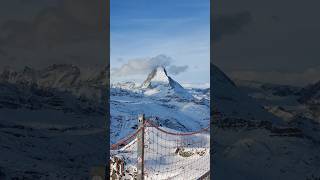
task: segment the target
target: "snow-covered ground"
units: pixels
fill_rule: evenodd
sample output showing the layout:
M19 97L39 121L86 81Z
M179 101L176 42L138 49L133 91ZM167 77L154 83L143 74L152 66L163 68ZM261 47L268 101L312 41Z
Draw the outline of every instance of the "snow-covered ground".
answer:
M104 122L100 116L91 116L72 114L66 114L63 112L55 110L39 110L31 111L27 109L12 110L8 109L0 109L0 141L1 157L0 166L0 179L24 178L35 179L88 179L90 170L93 166L103 165L105 162L105 153L106 145L100 142L105 142L105 135Z
M174 179L181 180L196 179L207 173L210 169L210 135L208 132L189 136L183 136L169 135L153 127L147 127L145 131L145 154L144 158L145 164L145 178L155 180ZM129 170L123 179L134 179L134 175L136 174L137 154L137 142L136 139L118 151L113 151L110 153L122 158L126 163L126 168ZM162 127L162 129L169 132L180 133L168 128Z

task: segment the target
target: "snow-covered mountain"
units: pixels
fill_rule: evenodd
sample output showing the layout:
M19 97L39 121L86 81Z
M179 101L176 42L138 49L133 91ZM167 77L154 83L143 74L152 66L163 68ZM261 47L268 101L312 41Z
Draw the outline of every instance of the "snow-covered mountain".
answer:
M77 96L83 96L91 98L101 99L101 95L103 94L102 89L106 90L107 84L106 85L107 80L106 73L104 69L100 71L83 72L78 67L68 64L55 64L48 67L38 70L27 67L20 71L16 71L9 68L4 70L0 75L0 83L7 83L19 85L31 85L36 86L42 89L56 89L60 91L68 91L72 93Z
M111 143L115 142L119 139L124 137L132 132L136 129L138 114L144 113L148 117L157 118L157 123L175 130L188 131L197 130L208 126L210 117L209 104L210 97L208 91L193 89L185 89L168 75L164 67L157 67L148 75L146 79L140 86L132 82L111 84L110 108L111 120Z
M213 97L215 98L213 101L213 108L217 110L220 113L230 118L232 117L254 121L266 121L276 123L282 122L276 117L266 111L261 104L260 104L254 99L250 97L244 92L239 89L233 81L229 78L215 65L211 65L211 69L212 77L211 75L212 85Z
M252 102L262 108L264 112L260 117L261 113L254 113L255 122L262 120L267 113L270 118L278 119L277 121L271 120L271 124L267 123L257 124L252 122L252 118L243 116L232 121L229 120L235 117L229 113L219 114L214 116L214 132L215 136L213 146L214 156L213 167L216 167L213 177L217 179L238 179L249 180L260 179L264 180L273 179L316 179L320 177L319 167L320 157L318 153L320 150L320 144L319 121L315 118L309 105L299 100L305 93L298 87L263 83L259 82L240 81L230 82L230 79L226 79L225 75L221 75L221 78L213 82L213 87L219 88L223 87L224 93L218 91L217 100L212 101L219 111L225 111L230 110L228 106L223 105L226 99L236 99L237 93L247 97L241 99L243 102L234 101L229 103L234 103L238 104L238 108L232 108L236 114L252 113L252 109L248 106L244 108L240 108L242 104ZM234 89L232 94L228 89ZM226 98L218 99L227 95ZM217 72L211 75L216 76Z
M91 112L95 112L103 114L105 110L103 99L104 93L107 89L105 72L102 71L90 76L84 76L78 67L70 65L53 65L43 69L37 70L27 67L20 71L15 71L8 69L4 71L0 74L0 107L11 108L47 109L62 109L65 111L74 111L86 113Z
M146 95L156 95L164 97L167 96L177 96L181 98L191 99L192 97L190 93L182 87L179 83L174 80L169 76L168 75L164 67L160 66L160 67L155 68L149 75L146 80L145 80L141 86L141 88L145 90L144 93Z
M106 144L100 142L105 142L105 112L107 111L103 97L107 88L106 81L106 77L103 71L86 75L76 66L68 65L53 65L46 68L38 69L26 68L20 71L11 69L7 69L0 73L0 156L0 179L89 179L89 171L94 166L106 164L105 155Z

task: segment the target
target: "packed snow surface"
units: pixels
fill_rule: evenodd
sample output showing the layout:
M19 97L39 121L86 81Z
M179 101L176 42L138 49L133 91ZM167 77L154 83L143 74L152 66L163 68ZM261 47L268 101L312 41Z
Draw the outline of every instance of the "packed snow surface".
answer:
M206 173L210 170L210 135L208 132L189 136L183 136L169 135L153 127L148 127L145 131L145 161L145 179L156 180L174 179L181 180L197 179ZM127 169L129 171L126 175L129 180L134 178L128 174L136 174L137 150L137 143L136 139L126 146L117 151L112 151L111 154L118 156L125 160ZM161 127L164 131L179 133L178 131L173 131L172 129ZM181 147L181 151L177 153L178 147Z

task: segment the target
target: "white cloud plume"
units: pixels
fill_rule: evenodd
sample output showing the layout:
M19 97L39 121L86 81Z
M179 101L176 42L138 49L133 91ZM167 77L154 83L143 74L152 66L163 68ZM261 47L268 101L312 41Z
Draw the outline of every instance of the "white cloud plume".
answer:
M111 76L124 77L124 76L137 75L144 75L150 72L155 68L158 66L163 66L167 68L168 72L173 74L176 75L180 73L185 71L188 67L189 66L181 66L171 65L173 59L165 55L162 54L151 58L139 59L133 59L128 61L120 67L118 68L112 68L111 71Z
M183 66L179 66L173 65L168 68L168 72L172 74L177 75L181 73L186 71L188 68L188 66L187 65Z

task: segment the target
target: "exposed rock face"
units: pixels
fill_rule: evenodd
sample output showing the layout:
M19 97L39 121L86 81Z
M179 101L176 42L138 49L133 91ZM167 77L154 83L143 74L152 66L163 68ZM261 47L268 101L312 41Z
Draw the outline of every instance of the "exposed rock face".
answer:
M161 66L159 66L154 69L148 76L141 86L141 90L142 88L144 90L146 95L156 95L165 97L166 96L176 96L183 99L192 99L192 97L189 92L186 91L179 83L174 80L169 76L168 76L167 72L165 68Z
M157 67L149 74L147 78L143 83L141 87L144 88L151 88L153 87L152 84L155 83L170 84L170 81L172 81L172 79L168 77L167 73L164 67Z

